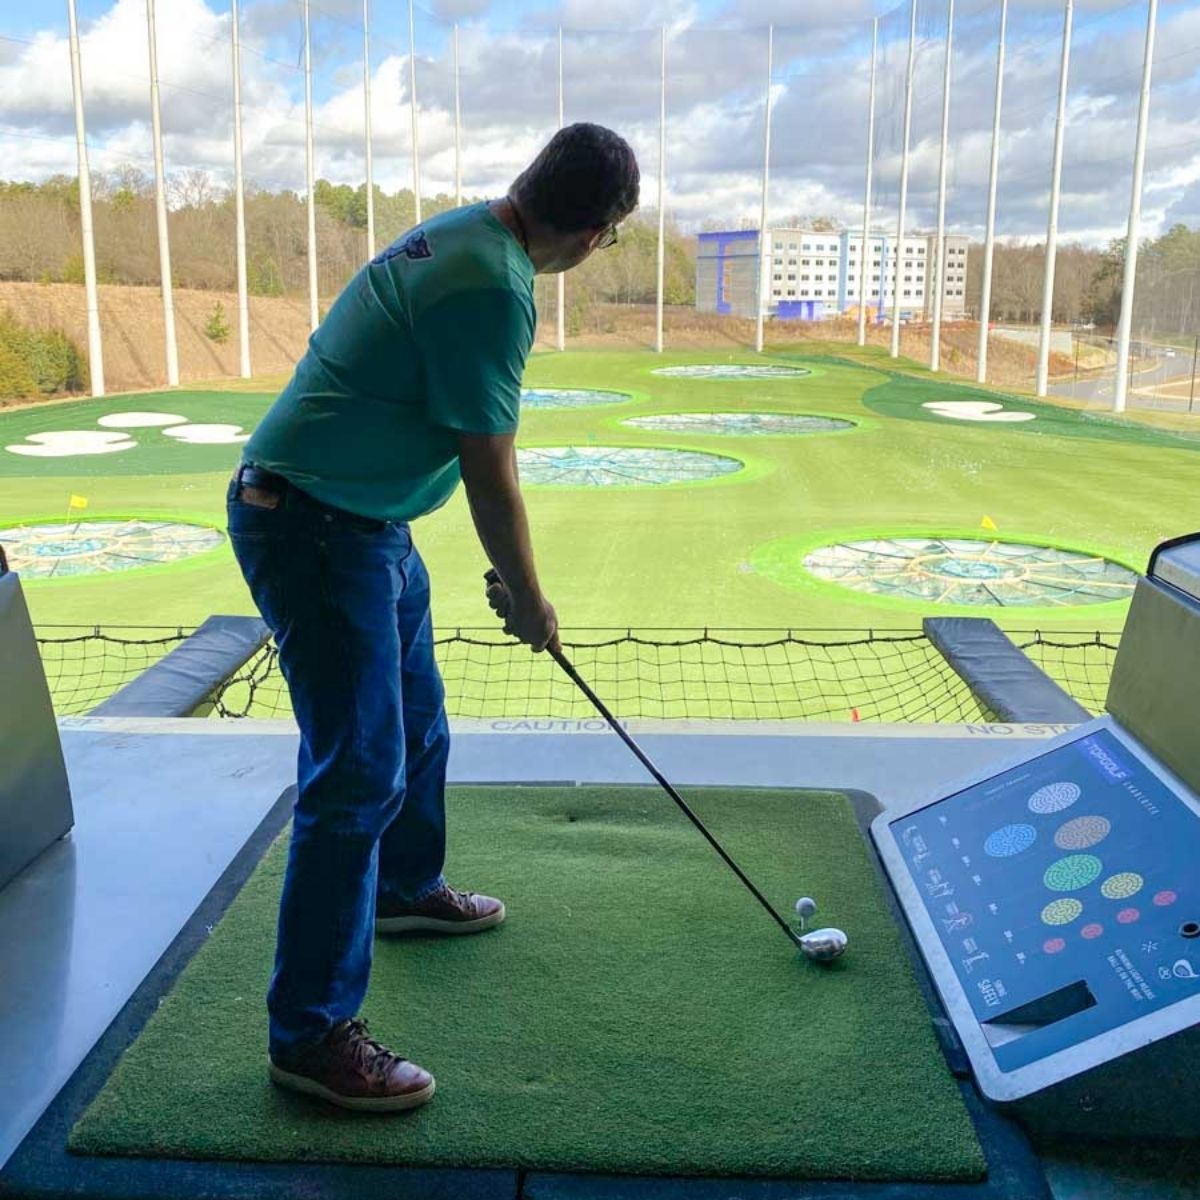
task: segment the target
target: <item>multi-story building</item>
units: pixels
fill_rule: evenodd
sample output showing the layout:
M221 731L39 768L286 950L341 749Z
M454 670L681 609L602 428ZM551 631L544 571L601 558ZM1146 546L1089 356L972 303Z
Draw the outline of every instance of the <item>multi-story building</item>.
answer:
M897 287L900 294L900 316L907 321L932 315L933 293L927 282L932 276L936 251L936 235L909 234L904 237L898 280L894 237L875 230L867 237L864 263L862 230L824 231L797 229L771 229L763 265L768 271L768 312L782 319L818 320L859 310L860 296L877 320L890 320ZM697 310L747 316L755 316L760 264L760 242L757 230L700 233L697 261ZM947 234L942 316L951 321L965 313L967 237L957 234Z

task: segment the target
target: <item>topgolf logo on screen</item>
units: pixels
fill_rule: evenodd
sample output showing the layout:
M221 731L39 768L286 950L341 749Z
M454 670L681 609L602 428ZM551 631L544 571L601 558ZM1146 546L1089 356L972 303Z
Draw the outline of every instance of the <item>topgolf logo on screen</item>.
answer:
M1123 782L1133 774L1115 755L1111 749L1102 744L1098 737L1090 737L1080 743L1085 755L1104 777L1115 783Z

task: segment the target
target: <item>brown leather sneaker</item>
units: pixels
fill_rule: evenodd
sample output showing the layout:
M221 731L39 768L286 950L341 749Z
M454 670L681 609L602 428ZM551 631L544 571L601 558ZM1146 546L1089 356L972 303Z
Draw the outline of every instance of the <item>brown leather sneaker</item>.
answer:
M296 1048L285 1055L268 1060L270 1076L276 1084L295 1091L319 1097L341 1107L358 1111L389 1112L414 1108L427 1102L434 1094L435 1084L433 1077L419 1066L395 1054L369 1037L366 1021L357 1019L342 1021L320 1042Z
M415 904L402 905L380 902L377 906L375 931L382 934L397 934L428 932L456 935L474 933L499 924L506 918L505 906L500 900L474 893L458 891L444 884L441 889Z

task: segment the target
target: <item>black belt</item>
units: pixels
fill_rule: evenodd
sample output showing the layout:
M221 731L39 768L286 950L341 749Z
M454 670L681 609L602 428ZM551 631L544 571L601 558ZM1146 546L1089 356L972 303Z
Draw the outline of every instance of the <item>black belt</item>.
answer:
M234 482L237 487L245 486L258 488L281 495L294 486L289 480L280 475L253 464L243 463L237 469L234 476Z

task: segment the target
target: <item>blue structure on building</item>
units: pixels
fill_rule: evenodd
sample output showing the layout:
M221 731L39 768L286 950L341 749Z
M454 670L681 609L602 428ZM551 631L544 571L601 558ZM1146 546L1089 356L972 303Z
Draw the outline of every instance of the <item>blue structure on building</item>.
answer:
M730 315L753 316L756 309L758 288L759 252L759 234L757 230L734 230L698 234L696 306L698 310Z
M826 315L824 302L817 300L780 300L777 305L774 314L780 320L818 321L824 319Z

